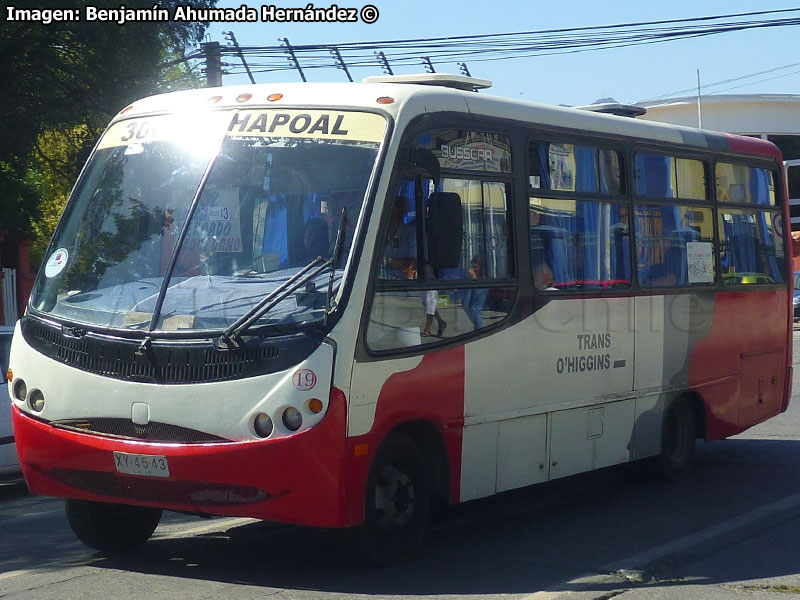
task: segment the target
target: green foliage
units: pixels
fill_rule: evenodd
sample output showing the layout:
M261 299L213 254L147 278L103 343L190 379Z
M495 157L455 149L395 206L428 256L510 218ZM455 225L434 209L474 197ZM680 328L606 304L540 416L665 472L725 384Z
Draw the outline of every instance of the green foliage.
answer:
M0 120L4 128L0 141L0 230L18 230L49 238L66 197L91 149L111 117L134 100L155 93L196 86L200 83L184 63L176 62L190 46L200 41L206 28L205 23L126 23L66 22L43 25L19 21L0 21L0 82ZM88 4L108 8L120 8L119 0L17 0L13 6L22 9L62 8L83 8ZM193 0L179 3L204 8L214 7L217 0ZM125 3L126 8L153 8L151 0L134 0ZM33 254L40 260L47 241L38 239ZM179 0L164 0L158 6L172 11Z

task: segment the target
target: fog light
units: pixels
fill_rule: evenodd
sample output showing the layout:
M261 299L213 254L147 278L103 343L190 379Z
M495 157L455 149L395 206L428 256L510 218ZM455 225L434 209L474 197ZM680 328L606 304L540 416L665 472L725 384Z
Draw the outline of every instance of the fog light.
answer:
M37 412L41 412L45 406L45 399L43 393L39 389L35 389L31 391L29 400L30 408Z
M291 431L295 431L299 429L302 424L302 415L296 408L292 407L288 407L284 412L282 418L283 422L287 429Z
M271 418L266 413L259 413L255 416L254 423L254 430L259 437L266 438L270 436L273 430L273 423Z
M27 387L23 379L17 379L14 383L12 388L13 394L16 399L21 401L25 401L27 396Z

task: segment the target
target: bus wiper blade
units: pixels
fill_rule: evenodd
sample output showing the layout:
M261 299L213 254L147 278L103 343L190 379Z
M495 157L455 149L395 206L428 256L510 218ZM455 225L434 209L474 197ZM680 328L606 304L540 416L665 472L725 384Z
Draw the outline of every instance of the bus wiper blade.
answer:
M346 207L343 207L341 216L340 225L337 236L331 261L331 270L326 298L326 307L325 311L324 322L327 323L327 319L332 310L331 304L333 293L333 286L336 269L336 264L340 261L342 252L343 251L347 220Z
M233 342L232 337L243 332L275 306L308 282L316 277L332 264L332 259L326 260L320 256L304 267L297 273L270 292L260 301L232 324L223 331L219 340L221 344L229 345Z

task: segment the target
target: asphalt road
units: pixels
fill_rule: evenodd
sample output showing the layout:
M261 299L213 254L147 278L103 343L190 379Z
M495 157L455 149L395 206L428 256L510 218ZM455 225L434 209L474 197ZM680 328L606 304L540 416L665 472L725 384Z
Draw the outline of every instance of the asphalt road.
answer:
M340 550L334 532L266 524L246 519L219 518L204 520L168 513L141 554L108 558L81 545L69 529L60 500L30 496L21 482L0 481L0 599L221 598L228 600L271 597L281 600L360 598L443 598L551 600L555 598L596 599L726 598L779 599L800 595L800 373L800 332L795 332L795 394L789 411L730 440L698 444L696 464L689 478L669 485L649 479L636 464L513 492L449 509L438 514L420 556L393 568L367 568L354 563Z

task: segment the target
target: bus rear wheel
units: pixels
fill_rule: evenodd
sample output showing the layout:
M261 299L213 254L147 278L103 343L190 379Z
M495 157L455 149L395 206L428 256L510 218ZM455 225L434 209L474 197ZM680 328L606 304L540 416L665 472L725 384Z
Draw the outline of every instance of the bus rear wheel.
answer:
M366 490L364 523L351 532L358 557L363 561L381 565L390 565L409 559L421 546L429 516L431 492L430 477L423 454L415 443L406 434L394 433L388 436L378 450L369 473Z
M694 410L687 398L679 398L667 407L663 416L661 438L661 454L655 458L656 473L660 478L669 481L673 481L683 478L688 472L693 462L694 456L697 422Z
M69 524L79 539L89 547L106 552L121 552L133 550L139 547L149 539L159 523L162 513L162 509L81 500L67 499L66 504L66 511Z

